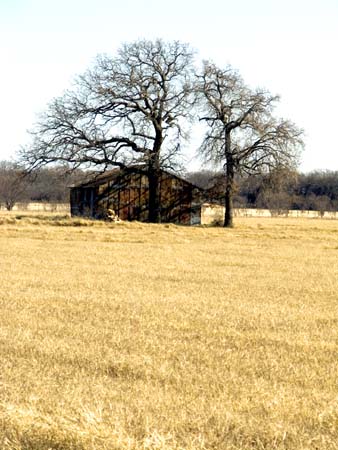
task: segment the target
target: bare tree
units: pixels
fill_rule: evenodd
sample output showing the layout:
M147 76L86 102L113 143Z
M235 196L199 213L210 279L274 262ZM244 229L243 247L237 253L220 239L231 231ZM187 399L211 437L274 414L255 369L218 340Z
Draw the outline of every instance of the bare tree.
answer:
M11 162L5 161L0 161L0 203L3 202L7 210L12 210L16 202L21 199L24 193L27 186L27 180L24 176L23 170L16 164Z
M298 174L296 170L282 167L276 167L269 172L269 173L262 176L261 181L260 189L256 199L256 206L260 208L269 208L272 214L277 214L285 213L292 208L293 200L293 193L298 181Z
M243 173L254 173L258 171L266 171L274 167L290 167L296 165L302 144L302 131L289 121L275 118L272 113L279 98L264 90L252 90L245 85L242 79L236 71L230 67L223 70L211 63L205 61L202 72L198 77L198 90L202 99L202 107L203 115L200 120L205 121L208 127L201 149L202 154L210 160L223 165L226 180L225 195L225 210L224 227L231 227L233 223L233 200L235 175Z
M63 96L52 101L32 133L33 139L32 144L21 151L21 159L30 171L45 164L65 162L70 168L85 167L94 167L103 171L114 166L125 168L131 165L136 165L147 174L149 181L149 220L157 223L160 219L159 188L160 168L174 168L177 163L181 140L187 137L187 125L191 115L191 106L194 100L193 92L192 71L193 52L188 46L178 42L166 43L161 40L152 41L142 40L134 43L123 45L115 58L103 55L97 57L95 65L83 75L76 79L74 89L65 92Z

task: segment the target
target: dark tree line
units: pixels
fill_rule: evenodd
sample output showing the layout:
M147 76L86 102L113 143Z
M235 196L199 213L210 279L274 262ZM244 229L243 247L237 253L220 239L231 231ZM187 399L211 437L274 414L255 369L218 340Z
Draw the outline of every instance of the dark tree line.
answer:
M303 210L330 211L338 211L338 171L315 171L305 174L300 173L295 170L279 169L269 173L241 176L236 176L234 183L234 191L233 202L235 208L261 208L279 211L294 209ZM44 167L30 176L26 176L21 168L17 164L4 161L0 163L0 205L10 210L18 202L54 202L67 203L69 199L69 187L87 179L91 175L79 169L70 173L64 167ZM185 178L206 190L210 201L224 203L225 182L223 172L217 172L209 170L188 173Z
M69 187L74 184L78 183L87 178L88 174L79 169L70 173L68 170L62 167L44 167L29 175L18 164L1 160L0 165L0 205L8 210L12 209L16 203L21 202L27 203L30 202L40 202L65 203L69 202Z
M262 208L276 211L297 210L338 211L338 171L314 171L306 174L297 172L296 170L281 169L277 169L268 173L236 177L234 184L234 207L239 208ZM192 182L204 188L208 191L210 201L223 203L224 199L224 178L222 172L206 171L189 173L187 177Z

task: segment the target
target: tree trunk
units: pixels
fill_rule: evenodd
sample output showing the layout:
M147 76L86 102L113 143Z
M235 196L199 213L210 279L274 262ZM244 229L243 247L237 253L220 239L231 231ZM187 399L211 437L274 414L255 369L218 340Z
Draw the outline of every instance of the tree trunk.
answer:
M226 186L225 195L225 208L224 227L232 227L233 225L233 202L234 180L234 173L233 166L230 167L230 164L227 164Z
M6 204L6 208L9 212L10 211L13 209L15 203L13 201L7 200L6 199L5 206Z
M150 168L148 173L149 187L149 223L161 223L160 204L160 171L152 168Z
M162 130L160 125L157 125L156 130L156 135L155 139L152 153L148 163L149 196L149 222L154 223L161 223L160 186L161 171L160 166L160 154L162 143L163 143Z
M159 138L155 140L154 151L149 161L148 166L149 193L149 222L154 223L161 223L160 198L160 179L161 175L159 155L160 149L160 145L161 141Z
M225 131L225 143L226 165L226 178L225 201L225 206L224 227L233 227L233 203L234 181L234 161L231 152L231 148L230 131Z

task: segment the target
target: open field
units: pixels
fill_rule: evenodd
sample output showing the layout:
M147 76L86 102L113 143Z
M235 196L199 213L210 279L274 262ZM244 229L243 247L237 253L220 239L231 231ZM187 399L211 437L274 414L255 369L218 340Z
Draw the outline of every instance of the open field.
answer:
M257 449L338 450L338 222L318 219L236 219L236 227L232 229L127 223L111 224L45 214L37 215L0 214L0 268L1 272L0 317L0 450L102 450L148 450Z

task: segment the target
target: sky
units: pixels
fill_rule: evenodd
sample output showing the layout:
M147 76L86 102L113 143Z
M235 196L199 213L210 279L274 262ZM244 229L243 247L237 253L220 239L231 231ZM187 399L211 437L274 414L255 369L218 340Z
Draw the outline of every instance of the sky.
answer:
M178 40L191 45L197 52L197 59L210 59L221 67L231 64L252 88L262 87L282 97L277 114L293 121L305 131L305 147L299 169L304 172L315 170L338 170L338 146L336 137L338 94L338 0L172 0L168 1L146 0L0 0L0 55L1 59L0 82L0 129L1 135L0 160L15 159L17 150L29 142L27 131L33 127L39 113L45 109L48 102L70 87L75 76L84 72L92 63L97 54L106 53L113 56L122 43L144 38L151 39ZM188 169L197 170L202 164L195 157L199 139L192 139L187 151Z

